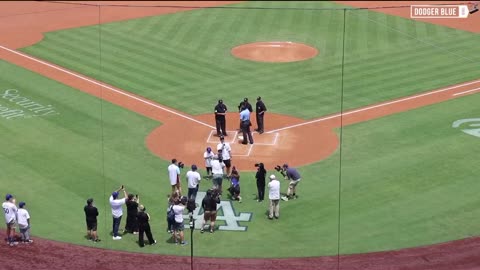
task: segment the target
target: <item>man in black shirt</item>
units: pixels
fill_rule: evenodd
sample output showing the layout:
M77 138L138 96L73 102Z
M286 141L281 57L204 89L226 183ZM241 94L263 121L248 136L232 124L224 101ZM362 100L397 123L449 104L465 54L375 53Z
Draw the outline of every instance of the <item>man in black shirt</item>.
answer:
M93 241L95 242L99 242L100 240L97 235L97 220L98 212L97 208L93 205L93 199L91 198L87 200L87 204L84 208L85 215L86 217L87 231L87 235L88 239Z
M218 190L213 189L209 189L208 191L207 189L206 195L202 201L202 205L201 205L204 211L204 218L202 222L201 229L201 233L205 232L204 231L204 227L206 222L210 221L210 233L213 233L217 214L217 204L220 203L220 199Z
M129 233L138 234L138 228L137 215L139 203L139 199L138 196L139 195L135 196L133 194L129 194L128 196L128 200L126 201L127 213L127 218L125 228L125 232Z
M226 118L227 106L224 104L222 99L220 99L214 109L216 126L217 134L217 136L227 136L226 127Z
M144 242L144 232L146 235L150 245L152 245L156 244L156 240L154 240L152 235L151 230L149 223L150 217L148 213L146 212L146 208L142 205L141 204L138 208L138 212L136 216L136 217L138 221L139 235L139 240L138 242L140 247L144 247L145 243Z
M264 133L264 115L267 110L267 109L260 96L258 98L257 96L256 109L256 119L258 128L256 129L255 130L260 134Z

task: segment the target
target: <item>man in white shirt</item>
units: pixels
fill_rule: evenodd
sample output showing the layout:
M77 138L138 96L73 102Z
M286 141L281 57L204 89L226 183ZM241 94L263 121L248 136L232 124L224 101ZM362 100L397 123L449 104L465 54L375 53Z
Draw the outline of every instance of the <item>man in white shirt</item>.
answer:
M176 193L178 189L179 196L181 193L180 174L180 169L178 165L177 166L177 161L174 157L171 162L172 162L168 167L168 171L170 183L172 189L172 193Z
M222 192L223 170L225 166L221 157L220 151L219 150L219 155L216 155L211 162L213 178L212 177L213 188L218 189L220 194L222 193Z
M113 192L109 199L110 205L111 205L113 220L113 240L119 240L123 238L119 235L119 229L123 212L123 210L122 206L125 204L128 199L127 193L123 185L122 185L120 189L116 191ZM118 198L120 190L122 190L124 194L124 197L120 199L121 198Z
M194 163L191 167L191 170L186 173L186 176L188 184L188 198L191 199L195 200L199 187L199 182L201 181L201 177L199 173L197 171L197 167Z
M13 246L19 243L15 241L15 227L17 220L17 209L13 195L9 194L6 194L5 201L6 202L3 202L2 206L4 213L6 223L6 227L7 241L8 241L10 246Z
M221 151L221 156L226 168L226 176L229 177L230 177L231 167L231 147L229 143L224 141L224 136L220 136L220 142L217 146L217 150L220 151Z
M23 207L27 204L24 202L20 202L19 204L19 208L17 212L18 223L23 242L26 243L31 243L34 241L30 239L30 217L29 212Z
M211 148L212 147L207 147L205 153L204 151L204 155L206 170L207 174L206 178L210 178L212 173L212 171L211 162L215 154L213 152Z
M185 208L186 202L187 204L187 199L186 197L182 197L180 201L176 201L174 206L172 207L175 214L175 218L174 231L173 236L176 244L180 244L179 243L183 246L187 244L187 243L184 239L184 231L183 216L183 212ZM177 234L178 236L179 239L177 239Z
M279 217L279 212L280 192L280 183L276 178L276 176L272 174L270 177L270 182L268 183L269 193L270 204L269 213L269 219L273 219L275 217L277 220Z

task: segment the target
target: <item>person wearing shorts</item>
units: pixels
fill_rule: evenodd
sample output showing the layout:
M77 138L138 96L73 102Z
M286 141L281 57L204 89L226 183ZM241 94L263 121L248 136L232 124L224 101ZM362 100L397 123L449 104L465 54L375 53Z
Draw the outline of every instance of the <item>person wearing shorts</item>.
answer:
M177 164L177 158L176 160L175 158L171 160L171 164L168 167L168 171L170 184L172 189L171 192L173 193L179 191L177 192L181 195L180 173L180 169L178 165Z
M95 242L99 242L100 240L97 235L97 217L99 213L98 212L97 208L94 206L92 197L87 200L87 204L84 208L85 216L86 217L87 233L88 240L94 241Z
M10 246L13 246L19 243L15 240L15 229L17 221L17 212L18 210L15 204L15 198L10 194L6 194L5 201L4 203L3 201L2 207L4 211L4 215L6 223L6 228L7 240Z
M226 166L222 158L221 153L219 150L219 155L215 156L213 160L211 161L212 169L212 173L213 175L212 180L213 188L218 189L221 195L222 191L223 173L223 168Z
M285 176L286 180L290 180L289 185L287 191L287 195L286 197L282 197L283 200L287 201L291 199L295 199L299 197L296 194L296 187L301 180L301 176L297 170L297 169L288 166L288 164L284 164L283 167L284 173L285 171Z
M201 233L205 232L204 231L205 225L208 221L210 224L210 233L214 232L215 223L217 215L217 204L220 203L220 197L215 194L214 190L208 190L206 194L206 195L202 201L202 207L204 210L204 218L202 222L201 229Z
M186 197L182 197L181 199L176 201L174 207L173 205L173 210L175 214L175 222L173 226L174 230L173 236L175 243L175 244L179 244L183 246L187 244L187 243L184 239L184 231L183 216L183 212L186 206L187 201L188 201Z

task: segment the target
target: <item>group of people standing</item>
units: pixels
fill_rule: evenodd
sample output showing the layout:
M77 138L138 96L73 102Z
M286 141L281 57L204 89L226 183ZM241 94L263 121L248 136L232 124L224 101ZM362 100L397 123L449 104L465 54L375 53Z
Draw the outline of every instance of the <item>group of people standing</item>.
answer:
M240 116L240 125L239 130L243 131L242 132L243 138L242 144L254 143L252 134L250 128L252 125L250 119L250 115L253 111L252 105L249 103L248 98L244 98L244 100L239 104L238 109ZM224 104L222 99L220 99L214 109L217 136L228 136L226 129L226 116L228 109L226 105ZM260 96L258 96L257 101L255 107L257 127L255 130L260 134L264 133L264 116L267 109L265 105Z
M28 210L25 208L26 204L25 202L20 202L17 208L16 201L13 195L6 193L5 200L2 204L6 225L6 239L7 243L11 246L15 246L19 243L16 236L16 229L17 223L21 234L21 242L26 243L31 243L34 241L30 239L30 216Z

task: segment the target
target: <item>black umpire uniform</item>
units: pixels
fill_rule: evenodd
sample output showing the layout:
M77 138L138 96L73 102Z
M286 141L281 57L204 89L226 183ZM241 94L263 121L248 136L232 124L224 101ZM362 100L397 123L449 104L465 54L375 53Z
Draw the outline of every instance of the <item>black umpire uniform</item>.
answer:
M260 96L258 98L257 96L256 109L256 119L258 128L255 130L260 134L264 133L264 115L267 110L267 109Z
M227 112L227 107L224 103L223 105L223 100L220 99L214 109L215 117L216 124L217 136L221 136L222 135L227 136L226 127L226 117L225 113Z

